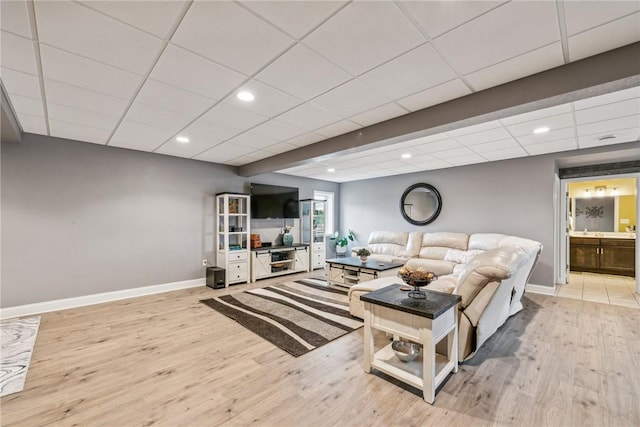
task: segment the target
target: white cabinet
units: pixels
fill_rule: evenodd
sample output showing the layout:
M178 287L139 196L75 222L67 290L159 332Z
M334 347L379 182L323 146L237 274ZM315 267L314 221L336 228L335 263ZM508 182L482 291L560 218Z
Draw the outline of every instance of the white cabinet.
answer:
M289 246L268 248L256 249L251 250L251 281L299 272L309 271L309 251L307 246L303 245Z
M217 266L225 269L225 286L237 283L249 282L249 256L250 250L249 246L250 224L250 196L246 194L221 193L216 195L216 238Z
M306 199L300 201L301 209L301 242L309 246L309 263L311 270L325 267L325 254L326 250L325 241L325 218L327 202L323 200Z

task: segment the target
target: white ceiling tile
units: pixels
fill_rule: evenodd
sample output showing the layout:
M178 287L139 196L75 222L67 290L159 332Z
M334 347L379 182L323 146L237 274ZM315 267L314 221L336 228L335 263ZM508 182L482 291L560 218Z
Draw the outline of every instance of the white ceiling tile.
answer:
M528 154L522 147L518 146L516 147L508 148L499 150L491 151L483 153L482 156L491 161L495 161L514 158L523 157L527 156Z
M252 80L237 88L238 89L228 96L225 102L229 104L264 116L273 117L302 103L303 101L277 89L271 87L255 80ZM243 101L237 98L237 93L241 91L250 91L255 97L254 101L249 102Z
M464 156L477 155L467 147L460 147L458 148L450 149L429 153L435 158L449 161L451 158Z
M86 126L109 131L113 131L119 120L119 116L107 115L57 104L49 102L47 104L49 119Z
M324 137L312 132L310 132L287 140L286 142L296 146L296 147L300 147L308 145L320 141L324 139Z
M198 53L212 60L248 75L252 74L283 52L294 42L291 38L233 2L209 1L194 2L172 38L172 43Z
M547 117L527 122L510 125L507 128L511 134L517 137L520 136L524 136L533 134L533 130L540 127L547 127L554 130L570 127L574 125L573 120L573 115L570 113L566 113L561 115Z
M460 143L467 146L474 146L475 144L479 144L488 142L501 140L510 138L512 136L504 128L500 127L500 128L493 129L475 133L466 135L458 136L455 137L455 140Z
M163 46L163 42L158 38L119 22L113 19L77 3L69 2L50 2L36 1L35 6L39 40L44 43L111 65L142 75L148 73ZM73 27L73 31L68 30Z
M525 53L560 40L560 35L555 2L512 2L499 7L435 39L435 43L445 58L460 72L466 75L472 72Z
M409 140L402 143L408 146L412 146L426 144L439 141L451 139L446 133L438 133L430 135ZM452 141L456 146L460 145L453 141Z
M634 87L624 90L613 92L598 96L575 101L573 103L575 110L579 110L612 103L634 98L640 98L640 86L638 87Z
M35 75L39 74L35 55L34 42L29 39L14 35L3 30L0 34L0 50L1 48L0 62L3 67Z
M502 140L490 142L474 145L470 147L473 151L477 153L482 154L493 151L515 148L519 147L519 146L515 139L511 138Z
M399 10L396 5L390 2L353 2L340 11L303 40L305 44L353 75L358 75L423 43L425 39Z
M194 157L195 159L207 161L217 162L219 163L236 158L242 155L255 151L255 149L230 142L226 142Z
M220 99L247 78L243 75L178 47L169 44L150 74L150 78L178 87L215 100Z
M530 112L517 115L501 119L500 120L503 124L508 126L519 123L534 121L542 119L553 116L560 115L571 112L571 104L563 104L557 106L541 109Z
M447 162L455 166L460 166L472 164L483 163L488 160L477 154L468 154L470 155L459 156L447 158Z
M148 106L134 102L128 111L125 120L128 120L146 124L160 128L171 130L175 132L183 128L193 120L193 117L186 116L153 107Z
M640 4L636 1L615 1L609 0L607 1L567 1L563 3L567 34L571 36L600 25L613 21L640 10Z
M286 140L302 134L304 131L283 122L280 122L276 120L270 120L255 127L250 130L251 133L267 137L279 141L284 141Z
M387 97L358 80L352 80L314 99L312 103L326 109L334 112L341 116L346 117L358 114L389 102Z
M49 119L49 124L51 136L68 139L99 144L105 144L111 132L110 130L100 129L80 124Z
M584 58L609 50L639 41L640 41L640 12L613 22L573 36L568 39L569 55L570 61L575 61Z
M578 125L620 117L631 115L640 115L640 99L636 98L591 108L577 111L575 112L576 122Z
M308 100L329 90L351 79L350 75L303 45L298 44L284 54L256 75L255 79L267 83L301 99Z
M504 1L400 1L399 5L411 15L423 31L425 31L431 37L435 37L464 23L504 3Z
M241 1L242 4L248 7L293 37L297 39L301 38L324 21L347 2L342 1L262 1Z
M343 120L324 127L316 130L315 132L319 134L328 138L340 135L345 134L354 130L361 128L361 126L351 121L347 120Z
M255 126L268 120L269 118L234 106L224 102L221 102L206 113L200 118L204 121L228 126L242 130L246 130Z
M390 103L359 114L350 118L350 120L362 126L368 126L382 122L408 113L408 111L394 103Z
M568 139L574 137L574 128L572 127L567 128L552 130L546 133L540 134L532 134L520 136L516 138L520 144L525 145L544 143L551 141Z
M578 146L582 149L616 144L628 142L639 141L640 139L640 128L633 128L635 129L612 130L606 133L615 135L617 137L612 139L599 140L598 138L603 135L600 134L580 136L578 139Z
M196 137L191 137L190 143L182 143L178 142L174 139L168 141L163 145L154 151L154 152L162 154L176 156L186 158L191 158L211 148L217 144L206 139L195 136Z
M16 113L20 113L43 117L45 116L44 111L43 103L41 99L30 98L17 95L11 95L11 102L13 106Z
M609 134L611 129L624 129L640 127L640 116L636 115L629 116L614 119L606 120L580 125L576 128L579 136L597 134Z
M128 24L153 34L164 40L180 15L182 10L187 2L182 0L160 1L116 1L90 0L80 2L85 5Z
M558 42L523 54L506 60L466 75L465 78L473 87L477 91L483 90L492 87L556 67L560 66L564 64L562 45Z
M295 149L299 147L292 144L285 142L279 142L281 143L274 144L267 147L266 150L274 154L287 152Z
M43 73L45 78L51 79L114 96L128 99L132 97L142 81L142 77L132 73L122 70L45 45L40 45Z
M416 111L454 99L460 97L470 94L471 90L467 87L463 81L459 79L456 79L398 100L397 103L411 111Z
M160 146L166 141L173 136L174 131L129 120L124 120L120 125L109 142L110 146L120 147L125 148L151 152Z
M30 115L26 114L16 113L17 118L23 131L27 133L31 133L38 134L47 135L47 129L46 122L44 117Z
M31 32L30 21L27 6L27 2L24 0L15 0L11 1L4 1L0 2L0 9L1 29L14 33L23 37L30 38L32 37Z
M238 145L244 147L248 147L254 149L263 149L280 141L275 140L271 138L266 137L250 133L251 132L246 132L237 136L224 143L227 144L233 144L234 146Z
M136 97L136 102L176 113L180 113L188 116L195 117L203 113L204 111L213 106L215 101L181 89L163 83L148 79Z
M496 120L493 121L480 123L476 125L468 126L456 129L446 132L449 137L457 137L467 135L475 134L486 131L491 130L503 128L500 122Z
M531 155L538 155L565 151L574 150L578 148L577 144L577 140L573 138L566 139L549 142L528 145L524 147L527 152Z
M435 50L431 44L426 43L362 75L358 78L393 99L399 99L454 79L457 75Z
M44 83L47 102L68 106L91 112L120 117L124 112L129 103L127 99L119 98L90 90L51 80L45 78Z
M341 116L334 111L325 109L310 103L304 103L295 108L284 113L278 116L278 120L300 128L309 131L317 129L340 120Z
M225 141L241 133L242 131L227 125L208 122L201 118L179 132L181 135L185 135L191 138L192 140L203 141L207 143L211 146L218 143Z
M35 98L40 98L41 94L40 85L38 76L29 74L23 72L11 70L7 68L1 67L1 73L2 73L0 77L8 93Z
M450 150L450 149L463 147L462 145L452 139L446 139L419 145L415 147L423 153L431 153Z

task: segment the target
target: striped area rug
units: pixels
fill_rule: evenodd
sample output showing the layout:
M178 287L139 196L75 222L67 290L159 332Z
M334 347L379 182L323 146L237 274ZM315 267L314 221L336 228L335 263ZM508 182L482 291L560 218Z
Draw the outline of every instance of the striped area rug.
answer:
M238 322L243 326L292 355L297 357L363 326L363 322L351 316L349 312L347 290L327 286L324 279L305 279L282 284L199 301Z

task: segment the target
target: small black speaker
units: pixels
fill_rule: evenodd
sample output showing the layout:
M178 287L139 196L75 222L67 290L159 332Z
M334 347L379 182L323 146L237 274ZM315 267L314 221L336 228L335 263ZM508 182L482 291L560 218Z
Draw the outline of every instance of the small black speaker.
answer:
M225 269L218 267L206 267L206 286L216 289L225 288Z

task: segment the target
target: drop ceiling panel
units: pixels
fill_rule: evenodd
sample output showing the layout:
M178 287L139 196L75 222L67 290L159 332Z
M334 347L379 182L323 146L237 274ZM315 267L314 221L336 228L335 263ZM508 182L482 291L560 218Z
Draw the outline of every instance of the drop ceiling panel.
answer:
M636 98L618 102L582 110L580 110L575 112L576 122L578 125L631 115L640 115L640 103Z
M539 155L543 154L559 152L563 151L574 150L578 148L577 142L575 138L566 139L548 142L534 144L528 145L524 147L527 152L531 155Z
M281 142L268 146L266 149L270 152L276 154L287 152L293 150L297 148L295 145L285 142Z
M526 151L522 147L518 146L516 147L509 148L498 150L485 152L481 155L488 160L493 161L523 157L528 155Z
M247 78L241 74L175 46L169 44L149 76L151 78L215 100L219 100Z
M13 94L35 98L40 98L41 94L40 85L38 76L29 74L23 72L17 71L2 67L1 70L1 78L6 90L9 94Z
M76 124L104 130L108 131L107 136L113 131L119 121L119 116L102 114L48 102L47 106L49 118L63 122Z
M423 31L427 33L431 37L435 37L460 25L475 18L504 3L504 1L445 1L441 2L433 1L402 1L398 3L417 23Z
M498 128L492 129L471 134L459 136L455 136L455 140L461 144L468 146L472 146L488 142L501 140L510 138L512 136L504 128L500 127Z
M200 118L180 132L181 135L185 135L196 141L200 141L204 144L209 144L209 148L233 137L241 133L242 131L226 125L208 122Z
M579 148L589 148L610 145L626 142L639 141L640 139L640 128L633 129L610 130L606 133L615 135L617 137L612 139L599 140L601 134L579 136L578 143Z
M546 133L538 134L533 134L521 136L516 138L520 144L528 146L528 145L548 142L550 141L567 139L575 136L575 131L573 127L561 129L553 130Z
M451 67L443 60L430 43L426 43L366 73L358 78L393 99L398 99L438 85L458 77Z
M455 148L459 148L463 146L452 139L443 140L432 142L420 145L415 147L423 153L432 153L449 150Z
M134 122L144 123L148 125L173 131L174 133L183 128L195 118L171 112L153 107L148 106L134 102L128 111L125 120L136 121Z
M310 47L354 76L361 74L423 43L425 39L399 10L395 4L388 2L353 2L333 16L327 22L304 39L304 44Z
M268 120L268 117L239 108L224 102L221 102L211 109L200 118L207 122L215 123L225 125L242 130L245 130L253 127Z
M37 134L48 135L47 126L44 117L30 115L26 114L16 113L17 118L24 132Z
M493 121L480 123L476 125L469 126L453 130L446 132L447 136L456 138L461 136L477 134L483 132L503 128L500 122L496 120Z
M472 93L468 86L461 79L456 79L417 93L401 99L397 101L398 104L412 112L448 101Z
M451 158L448 159L448 163L454 166L462 166L466 165L482 163L487 162L487 159L479 155L475 154L470 154L472 155L468 155Z
M457 70L465 75L497 63L523 54L560 40L560 35L555 2L512 2L497 8L435 39L435 43L445 57Z
M394 103L390 103L359 114L350 118L350 120L364 127L385 121L408 113L408 111Z
M508 126L519 123L535 121L543 119L548 117L560 115L567 113L571 113L571 104L564 104L556 106L542 109L501 119L500 120L501 123Z
M566 113L561 115L547 117L527 122L510 125L507 128L511 134L517 137L522 136L531 135L535 129L544 126L554 130L570 127L574 125L572 113Z
M563 3L567 34L571 36L589 29L614 21L632 13L640 11L640 4L636 1L605 1L601 2L591 1L567 1Z
M288 139L286 142L295 146L298 147L306 146L319 141L325 139L324 137L318 134L311 132L299 136Z
M231 142L226 142L215 147L195 157L196 159L201 160L218 162L222 162L236 158L240 156L254 152L256 150L250 147L244 146Z
M225 142L224 146L233 145L234 147L241 146L245 148L256 149L263 149L280 141L270 138L246 132L235 137Z
M43 73L45 78L81 87L114 96L128 99L132 97L142 82L142 77L138 75L54 48L44 45L40 45Z
M47 101L53 103L72 107L80 110L114 116L122 116L129 102L127 99L112 96L79 87L47 79L45 79L44 84Z
M42 100L16 95L12 95L11 100L12 104L16 113L22 113L31 115L44 117L44 109L43 105Z
M314 99L312 103L322 108L332 111L338 115L344 117L348 117L369 110L373 107L383 105L389 102L389 98L358 80L352 80Z
M2 29L30 39L31 35L30 21L26 1L22 0L15 0L13 1L4 1L0 2L0 20Z
M269 21L296 39L300 39L342 7L348 2L341 1L308 1L304 2L298 1L241 1L240 3L249 8Z
M322 108L311 103L304 103L278 116L278 120L300 128L307 131L311 131L339 121L342 117L334 111Z
M2 30L0 37L0 43L1 53L0 58L2 66L10 69L36 75L39 73L35 58L34 42L31 39L20 37Z
M172 38L173 43L248 75L252 74L283 52L294 43L293 39L240 6L233 2L211 1L194 2Z
M323 127L316 130L315 132L327 138L329 138L347 133L355 130L361 128L361 126L351 121L345 120Z
M49 121L51 136L62 138L77 140L99 144L105 144L111 132L110 130L100 129L80 124L54 120L50 118Z
M624 129L640 127L640 117L637 115L628 116L614 119L600 121L581 125L577 127L578 136L586 135L599 134L603 135L608 134L610 129Z
M558 42L506 60L469 74L465 75L465 79L471 84L476 91L482 90L524 77L536 72L541 72L564 64L561 42Z
M602 95L573 102L574 108L578 110L589 108L601 105L613 103L634 98L640 98L640 87L635 87L628 89ZM638 100L639 104L640 100Z
M303 101L284 92L263 83L253 80L243 84L226 98L225 102L231 105L268 117L273 117L302 103ZM255 100L251 102L242 101L235 96L241 91L249 91L255 96Z
M496 141L478 144L470 147L473 151L479 154L484 154L493 151L509 149L520 147L516 140L512 138Z
M283 141L302 134L304 131L286 123L275 120L271 120L261 124L251 129L251 133L267 137L279 141Z
M186 2L182 0L162 1L113 1L92 0L81 2L82 4L142 30L152 34L164 40L182 12Z
M568 41L570 61L574 61L609 50L629 44L640 40L640 12L595 28L591 30L569 37Z
M174 131L128 120L124 120L120 125L112 137L108 144L112 146L138 150L145 151L153 151L160 146L166 141L173 136Z
M142 75L147 73L155 61L163 44L162 40L158 38L131 27L77 3L67 2L50 2L36 1L35 5L36 17L38 25L38 36L41 42L51 45L82 56ZM78 33L82 33L82 37L77 37ZM75 31L68 31L71 27Z
M176 113L178 113L193 117L198 116L206 110L214 105L214 101L209 99L164 83L148 79L136 97L136 102Z
M189 143L182 143L178 142L174 139L168 141L154 152L157 153L181 157L190 158L211 148L213 144L203 138L192 137Z
M351 79L350 75L308 48L300 44L291 49L260 72L255 78L272 86L277 87L290 94L304 100L308 100L329 90Z
M441 160L445 160L450 161L450 159L457 157L475 155L475 153L466 147L460 147L458 148L450 149L429 153L434 157Z

